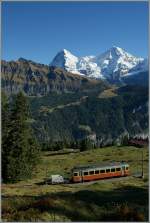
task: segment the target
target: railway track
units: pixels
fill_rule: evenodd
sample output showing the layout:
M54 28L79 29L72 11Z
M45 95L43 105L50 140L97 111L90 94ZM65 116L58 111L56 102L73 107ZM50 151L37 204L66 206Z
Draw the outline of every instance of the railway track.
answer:
M128 180L136 177L137 178L142 178L141 175L141 173L133 173L133 174L129 176L123 177L108 178L104 179L91 181L78 183L72 183L66 182L68 183L56 184L46 183L42 182L44 183L40 186L45 185L52 185L50 186L54 185L53 186L57 185L61 185L65 187L74 187L84 185L82 186L87 185L91 185L96 183L100 184L106 182L115 182L124 180ZM27 184L25 185L13 185L8 187L13 188L19 188L28 187L32 187L35 185L33 184ZM3 183L2 188L5 188L6 185L4 184Z
M70 183L65 185L76 186L87 185L91 185L96 183L100 183L98 184L105 182L113 182L125 180L128 180L136 176L131 175L130 176L122 177L111 178L100 180L91 181L87 182L75 183Z

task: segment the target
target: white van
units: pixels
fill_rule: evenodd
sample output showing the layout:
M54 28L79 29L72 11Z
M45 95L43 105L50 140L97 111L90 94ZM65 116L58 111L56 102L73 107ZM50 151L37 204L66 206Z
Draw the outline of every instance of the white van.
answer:
M59 175L51 175L51 183L53 184L57 184L64 183L64 179L63 176Z

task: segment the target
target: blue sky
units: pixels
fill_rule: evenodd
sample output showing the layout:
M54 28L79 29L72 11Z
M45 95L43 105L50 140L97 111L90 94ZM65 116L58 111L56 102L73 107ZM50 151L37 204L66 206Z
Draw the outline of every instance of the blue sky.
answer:
M47 64L51 61L58 51L64 48L69 50L77 56L94 55L100 54L114 45L118 46L137 56L148 57L148 2L66 2L62 3L58 2L2 2L2 58L8 60L16 60L20 57Z

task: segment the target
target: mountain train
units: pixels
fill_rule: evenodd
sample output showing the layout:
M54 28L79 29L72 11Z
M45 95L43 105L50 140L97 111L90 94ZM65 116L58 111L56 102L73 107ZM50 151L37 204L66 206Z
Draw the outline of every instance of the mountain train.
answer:
M107 178L120 177L128 176L130 175L129 164L128 164L124 162L119 162L121 163L117 163L101 165L97 164L98 165L79 166L73 168L72 171L71 178L71 182L75 183L79 183L84 182L98 180Z

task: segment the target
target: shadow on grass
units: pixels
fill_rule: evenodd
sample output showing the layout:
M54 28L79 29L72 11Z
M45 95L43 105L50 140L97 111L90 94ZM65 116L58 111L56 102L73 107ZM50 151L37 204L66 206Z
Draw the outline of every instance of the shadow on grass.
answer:
M96 191L88 190L83 190L76 192L70 192L48 193L43 196L36 197L28 196L20 196L10 197L13 201L20 198L26 200L22 205L21 202L19 208L17 205L17 213L24 213L24 219L22 220L31 221L30 216L25 214L29 212L31 209L36 211L36 213L39 213L39 219L41 214L42 213L47 212L54 217L51 219L46 219L49 220L58 221L56 216L63 216L72 221L148 221L148 189L131 186L125 186L114 190L108 191L104 191L94 190ZM2 217L4 217L6 212L5 205L3 209L3 202L5 199L9 199L9 197L2 197ZM19 221L22 216L18 215L12 214L11 221ZM63 219L59 220L63 222ZM28 216L27 220L26 216Z

